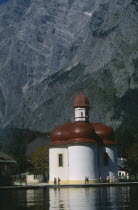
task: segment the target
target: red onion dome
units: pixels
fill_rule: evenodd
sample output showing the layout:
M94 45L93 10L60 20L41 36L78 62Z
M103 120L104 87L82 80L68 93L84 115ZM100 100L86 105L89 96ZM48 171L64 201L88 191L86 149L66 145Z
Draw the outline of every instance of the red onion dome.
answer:
M75 100L74 101L74 108L77 107L90 107L90 104L87 96L84 95L83 92L80 92L80 94L76 96Z
M66 123L59 127L53 130L53 132L51 134L51 141L52 145L70 144L71 143L97 143L95 136L96 135L94 130L90 124L86 122L80 121L72 123Z
M116 144L114 141L114 132L112 128L101 123L92 123L92 127L94 128L97 135L101 138L103 143L106 144Z

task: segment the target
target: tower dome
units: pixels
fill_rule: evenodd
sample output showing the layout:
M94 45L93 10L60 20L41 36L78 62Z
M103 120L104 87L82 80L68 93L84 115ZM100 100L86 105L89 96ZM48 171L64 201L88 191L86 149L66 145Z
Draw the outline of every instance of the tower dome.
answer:
M90 105L88 97L83 94L83 92L80 92L80 94L76 96L75 100L74 101L74 108L79 107L90 107Z

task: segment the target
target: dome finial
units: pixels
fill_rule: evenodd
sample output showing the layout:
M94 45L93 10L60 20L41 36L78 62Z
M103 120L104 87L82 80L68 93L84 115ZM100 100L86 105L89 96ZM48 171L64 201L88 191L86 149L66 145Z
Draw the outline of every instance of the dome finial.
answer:
M78 94L80 95L77 95L74 101L74 108L77 107L90 107L90 105L88 97L84 95L83 91L82 91Z

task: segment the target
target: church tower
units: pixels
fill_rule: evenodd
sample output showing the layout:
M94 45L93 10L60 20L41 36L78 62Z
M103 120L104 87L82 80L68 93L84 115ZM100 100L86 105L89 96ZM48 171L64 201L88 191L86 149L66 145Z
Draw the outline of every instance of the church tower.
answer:
M90 106L89 101L87 97L87 96L84 95L83 92L80 92L80 94L76 96L75 100L74 101L75 117L75 121L82 121L89 122L89 110Z

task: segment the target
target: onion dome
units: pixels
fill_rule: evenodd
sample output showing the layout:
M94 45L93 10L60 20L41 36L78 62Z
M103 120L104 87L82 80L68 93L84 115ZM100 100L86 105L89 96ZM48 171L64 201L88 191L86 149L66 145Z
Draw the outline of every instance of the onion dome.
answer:
M81 121L77 121L79 122L70 123L66 123L59 127L53 130L53 132L51 134L51 141L52 145L61 145L65 144L80 143L97 143L96 139L95 135L96 136L95 132L91 125L91 124Z
M74 101L74 108L79 107L90 107L90 104L87 96L84 95L83 92L80 92L80 94L76 96L76 97Z
M112 128L101 123L92 123L92 127L93 127L96 133L101 139L104 144L116 144L116 142L114 142L114 133Z

